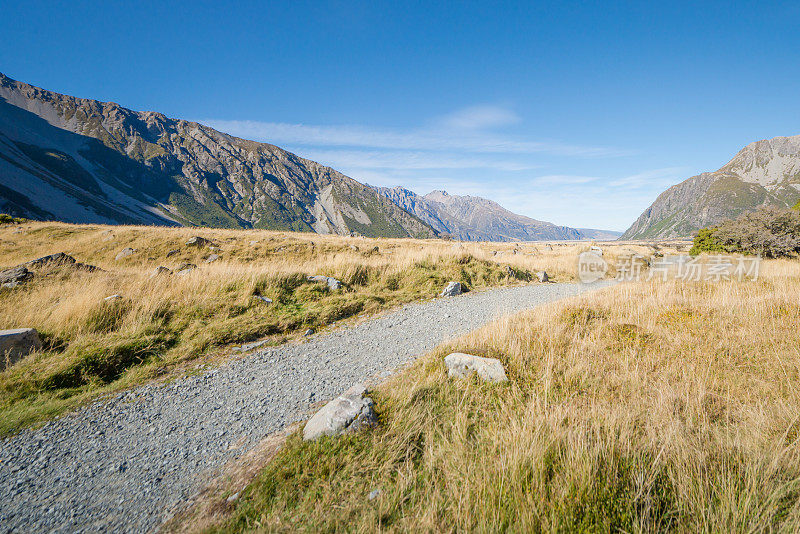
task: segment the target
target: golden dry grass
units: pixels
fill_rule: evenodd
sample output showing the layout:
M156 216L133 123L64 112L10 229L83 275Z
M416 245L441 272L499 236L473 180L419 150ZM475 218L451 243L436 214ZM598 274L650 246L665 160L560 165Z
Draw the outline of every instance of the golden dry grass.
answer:
M795 260L767 261L757 282L645 282L625 284L502 320L435 351L372 392L382 423L376 431L304 444L297 433L242 496L225 521L213 531L413 531L628 532L798 532L800 526L800 264ZM454 350L498 357L504 362L511 382L498 385L448 379L442 357ZM382 492L372 501L367 496L375 488Z
M7 267L57 252L66 252L81 262L101 267L104 271L92 273L63 268L47 270L22 287L0 291L0 328L35 327L44 337L45 350L0 373L0 435L57 414L97 396L158 378L165 379L185 372L189 368L230 357L230 346L258 339L280 344L310 327L320 330L346 318L371 314L407 302L436 296L446 282L455 279L470 289L527 282L537 270L546 270L555 281L573 281L577 255L588 248L588 243L555 244L533 243L461 243L433 240L351 238L282 232L32 223L0 225L0 267ZM156 266L175 268L186 261L199 267L187 276L150 277ZM306 275L330 275L345 282L343 291L329 292L323 285L306 282ZM219 251L186 247L186 241L197 234L218 244ZM115 260L116 254L128 246L138 251L125 259ZM212 264L204 261L214 251L221 257ZM265 305L255 294L274 299L273 305ZM104 301L110 295L121 295L123 299Z

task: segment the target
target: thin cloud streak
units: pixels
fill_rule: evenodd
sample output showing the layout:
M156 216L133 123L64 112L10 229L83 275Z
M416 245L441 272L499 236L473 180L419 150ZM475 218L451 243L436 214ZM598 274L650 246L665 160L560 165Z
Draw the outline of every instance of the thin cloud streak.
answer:
M651 188L655 186L660 186L668 184L675 184L681 176L685 175L687 171L687 167L671 167L669 168L655 169L646 171L629 176L612 180L607 184L612 187L639 188Z
M328 146L373 148L397 150L458 151L486 153L516 153L525 154L542 153L564 156L589 157L616 157L629 155L633 152L615 148L586 146L520 140L474 129L433 128L399 131L351 125L327 126L250 121L208 119L200 121L216 129L238 137L276 144L288 144L304 146Z
M303 152L303 157L335 167L346 167L356 169L402 169L406 170L417 169L490 169L500 171L516 172L537 169L541 166L501 158L497 159L483 158L471 158L456 154L413 151L363 151L341 150L320 150L310 149Z
M442 127L454 130L482 130L515 124L521 121L520 117L512 111L502 107L496 106L473 106L456 111L443 117L436 121Z

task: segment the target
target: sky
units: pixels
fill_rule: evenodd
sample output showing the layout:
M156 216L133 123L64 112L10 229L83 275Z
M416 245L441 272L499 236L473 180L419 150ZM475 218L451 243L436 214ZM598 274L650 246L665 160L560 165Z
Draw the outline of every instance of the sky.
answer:
M700 172L717 170L750 141L800 133L800 4L789 2L454 2L219 2L74 2L5 2L0 11L0 73L47 89L202 122L237 136L268 142L328 165L360 181L381 186L403 186L422 195L438 188L454 194L485 196L520 214L568 226L624 230L668 187Z

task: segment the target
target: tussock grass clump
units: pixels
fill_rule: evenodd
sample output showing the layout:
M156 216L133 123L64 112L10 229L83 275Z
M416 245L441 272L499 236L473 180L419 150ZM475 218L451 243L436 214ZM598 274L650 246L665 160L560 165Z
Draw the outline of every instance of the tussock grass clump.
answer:
M675 531L691 532L797 531L800 527L800 333L797 296L800 285L800 264L787 261L766 262L760 281L708 283L661 282L626 284L502 320L438 349L372 392L381 423L376 431L306 443L298 433L289 438L283 450L229 508L227 520L210 531L233 532L257 530L361 531L390 530L452 531L611 532ZM511 381L493 384L448 379L442 357L454 350L501 358ZM381 494L372 501L366 497L376 488Z

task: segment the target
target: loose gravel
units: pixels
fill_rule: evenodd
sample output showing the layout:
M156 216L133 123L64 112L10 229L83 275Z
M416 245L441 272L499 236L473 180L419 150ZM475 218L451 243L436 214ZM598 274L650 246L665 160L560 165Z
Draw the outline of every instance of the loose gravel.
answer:
M95 403L34 430L27 430L0 442L0 532L147 532L158 528L175 506L187 500L228 461L240 456L266 436L308 416L310 405L333 398L353 384L397 368L448 340L474 329L498 317L600 287L575 284L538 284L491 290L412 304L362 323L311 336L304 342L267 349L229 362L200 376L190 376L170 383L143 386Z

